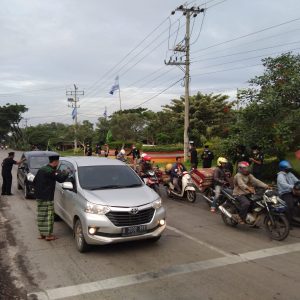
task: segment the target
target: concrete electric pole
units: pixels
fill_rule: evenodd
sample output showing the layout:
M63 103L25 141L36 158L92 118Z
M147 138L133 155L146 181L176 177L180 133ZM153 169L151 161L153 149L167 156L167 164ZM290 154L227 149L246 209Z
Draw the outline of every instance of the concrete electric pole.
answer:
M164 61L166 65L174 65L180 67L185 74L185 100L184 123L184 160L186 161L188 157L189 147L189 138L188 134L189 128L189 94L190 72L190 23L191 17L196 17L199 13L203 13L206 9L194 6L189 7L185 4L186 5L181 5L171 12L173 16L177 11L181 11L186 18L186 32L184 41L185 41L184 45L180 44L181 43L177 44L173 50L175 54L178 53L185 53L185 61L179 61L176 56L175 60L171 58L168 62ZM180 66L185 66L185 70Z
M78 124L77 113L77 109L79 108L78 104L79 100L78 96L83 95L84 95L84 91L78 91L78 87L74 84L74 91L66 91L66 95L69 96L74 96L68 98L69 105L68 106L73 108L72 115L72 117L74 121L74 150L77 150L78 145L77 140L77 130Z

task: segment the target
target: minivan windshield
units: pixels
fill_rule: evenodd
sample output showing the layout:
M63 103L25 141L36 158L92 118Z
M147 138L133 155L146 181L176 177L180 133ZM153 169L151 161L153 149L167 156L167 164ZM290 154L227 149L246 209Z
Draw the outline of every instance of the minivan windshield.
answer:
M139 178L133 170L126 166L122 166L107 165L103 166L84 166L78 168L78 175L80 184L83 189L92 190L109 189L126 188L130 188L142 186L143 184Z
M32 169L39 169L43 166L47 165L49 162L49 157L47 156L34 156L29 159L29 168Z

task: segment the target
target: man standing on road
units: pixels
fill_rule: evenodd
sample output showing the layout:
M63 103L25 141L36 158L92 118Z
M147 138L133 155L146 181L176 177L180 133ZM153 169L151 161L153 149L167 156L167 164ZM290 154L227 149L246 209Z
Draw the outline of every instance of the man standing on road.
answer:
M198 153L194 143L191 143L190 154L191 168L193 169L197 169L198 165Z
M56 181L62 183L68 178L68 174L62 173L57 171L57 167L59 163L59 156L50 156L48 165L41 168L37 173L33 182L35 190L35 196L37 200L37 213L38 227L40 234L40 238L49 241L57 239L53 234L54 214L54 196Z
M201 156L201 158L203 161L203 168L211 168L213 159L214 159L214 155L212 151L210 150L208 145L205 145L205 147L204 151Z
M25 159L20 161L15 161L14 159L15 153L13 152L9 152L8 157L3 160L2 165L2 176L3 180L2 191L2 195L9 195L7 196L14 195L11 193L12 179L12 175L11 173L13 165L18 165L22 163Z

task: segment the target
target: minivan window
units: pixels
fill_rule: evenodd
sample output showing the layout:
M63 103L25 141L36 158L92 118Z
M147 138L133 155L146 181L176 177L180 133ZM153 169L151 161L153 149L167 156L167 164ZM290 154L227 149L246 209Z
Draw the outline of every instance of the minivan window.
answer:
M83 189L94 190L106 189L125 188L131 188L136 187L144 185L143 184L140 179L132 169L126 166L116 166L108 165L106 166L84 166L78 168L78 175L80 184Z
M39 169L43 166L47 165L49 162L49 157L47 156L34 156L29 159L29 167L32 169Z

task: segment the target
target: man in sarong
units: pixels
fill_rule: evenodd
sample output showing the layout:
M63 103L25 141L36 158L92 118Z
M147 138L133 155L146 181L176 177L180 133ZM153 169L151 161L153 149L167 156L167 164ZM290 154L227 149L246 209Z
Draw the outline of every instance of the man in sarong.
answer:
M49 156L49 164L41 168L37 173L34 180L35 196L37 200L37 217L38 227L40 234L40 239L44 239L48 241L54 240L58 237L53 236L54 212L54 196L56 181L62 183L68 178L68 174L57 171L57 167L59 164L59 156Z

